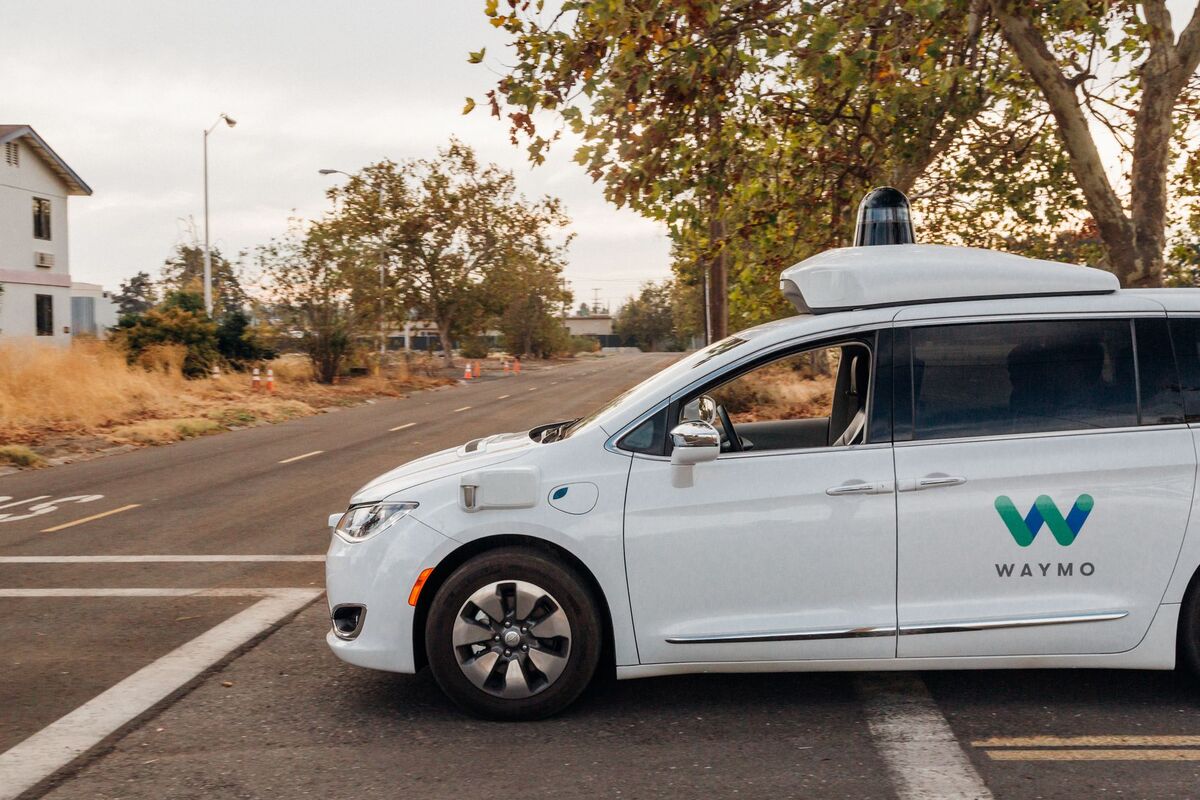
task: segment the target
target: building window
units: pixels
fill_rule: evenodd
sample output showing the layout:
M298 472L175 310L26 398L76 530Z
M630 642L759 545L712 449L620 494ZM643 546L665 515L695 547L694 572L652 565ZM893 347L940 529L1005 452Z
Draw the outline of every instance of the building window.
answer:
M54 332L53 311L53 299L52 295L38 294L35 295L36 311L36 334L39 336L52 336Z
M38 239L47 240L51 240L51 205L50 200L42 198L35 198L33 200L33 223L34 237Z
M7 165L14 167L19 167L19 145L15 142L6 142L5 147L4 158Z

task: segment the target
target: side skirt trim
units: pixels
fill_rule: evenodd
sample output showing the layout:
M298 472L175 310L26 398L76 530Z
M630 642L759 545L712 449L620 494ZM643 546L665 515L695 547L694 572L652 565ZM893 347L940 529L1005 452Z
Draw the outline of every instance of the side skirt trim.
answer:
M1067 614L906 624L899 626L871 626L851 628L733 634L674 636L666 638L666 642L673 644L702 644L804 641L907 635L919 635L977 631L1119 620L1128 616L1128 611L1102 611Z

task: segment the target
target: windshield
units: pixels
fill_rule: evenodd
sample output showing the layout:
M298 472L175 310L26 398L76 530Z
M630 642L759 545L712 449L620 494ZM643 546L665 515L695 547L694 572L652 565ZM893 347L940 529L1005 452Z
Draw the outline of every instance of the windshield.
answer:
M648 395L656 398L661 392L656 390L673 384L676 378L694 368L701 365L718 356L744 345L749 340L745 332L736 336L732 336L717 342L678 361L610 400L589 414L574 422L558 439L567 438L592 427L598 419L632 398Z

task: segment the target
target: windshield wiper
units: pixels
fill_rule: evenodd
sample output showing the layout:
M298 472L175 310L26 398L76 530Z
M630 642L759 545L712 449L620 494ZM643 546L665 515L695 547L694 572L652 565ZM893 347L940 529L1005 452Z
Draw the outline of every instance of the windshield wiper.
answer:
M570 420L562 421L536 427L529 432L530 437L540 443L548 443L560 440L571 427L578 422L580 418L576 418Z

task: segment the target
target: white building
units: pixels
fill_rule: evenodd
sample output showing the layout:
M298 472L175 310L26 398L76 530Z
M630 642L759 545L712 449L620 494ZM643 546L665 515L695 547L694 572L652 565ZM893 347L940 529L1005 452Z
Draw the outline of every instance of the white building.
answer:
M72 282L70 291L71 313L71 336L91 336L99 338L106 338L109 329L115 326L118 320L118 307L111 294L98 284L79 282Z
M0 290L0 338L35 337L65 345L71 339L71 280L69 267L67 197L74 195L91 195L91 189L48 145L29 125L0 125Z

